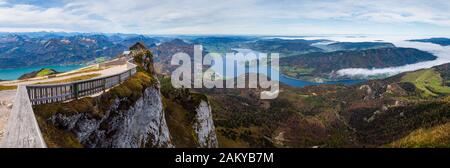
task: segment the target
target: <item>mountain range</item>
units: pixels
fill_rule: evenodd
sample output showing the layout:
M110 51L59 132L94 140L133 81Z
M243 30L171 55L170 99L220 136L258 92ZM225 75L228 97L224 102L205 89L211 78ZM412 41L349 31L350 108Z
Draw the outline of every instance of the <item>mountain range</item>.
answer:
M281 84L279 96L272 100L262 100L258 98L262 89L176 89L171 86L170 75L151 70L145 65L152 65L150 61L154 61L170 70L169 65L165 65L173 52L192 52L193 44L187 40L176 39L151 47L153 54L148 50L136 56L140 72L119 86L98 97L90 97L70 102L42 105L35 108L39 125L47 142L50 147L267 147L449 147L450 139L446 133L450 128L450 63L426 69L403 73L383 79L370 80L354 85L322 85L297 88ZM385 64L393 64L397 61L401 64L418 61L433 56L428 53L414 49L390 47L383 48L325 52L316 52L283 58L283 59L295 59L313 54L327 55L344 59L343 55L351 55L349 61L361 57L366 58L355 62L355 65L374 66L381 66ZM324 56L323 62L334 59L329 56ZM291 60L282 63L295 62Z
M331 78L334 74L333 73L341 69L350 68L368 68L366 69L393 67L416 63L424 61L435 60L437 57L427 52L411 48L399 48L394 47L390 48L382 48L362 50L349 50L329 52L318 52L301 55L298 56L284 57L280 59L280 66L282 66L283 72L289 76L296 78L301 78L307 76Z
M30 37L26 35L14 34L0 35L0 68L12 68L42 65L54 65L79 64L88 62L100 57L112 58L125 51L130 44L139 41L145 42L151 45L159 40L143 36L126 36L124 37L116 35L112 36L108 36L99 34L91 34L87 35L83 34L70 36L62 36L58 34L44 34L38 37L37 35Z
M98 58L103 57L107 59L112 58L129 48L125 47L141 41L155 54L155 68L161 73L168 74L176 68L170 65L171 56L179 52L183 52L193 56L193 46L197 44L203 45L204 53L215 52L223 53L232 52L238 48L250 49L256 52L275 53L280 53L281 72L288 77L310 81L343 79L348 77L338 76L334 73L340 69L351 68L383 68L407 65L436 59L432 54L412 48L400 48L391 43L383 42L340 42L323 39L313 40L272 38L253 36L165 36L159 37L153 36L118 34L93 34L71 33L31 33L13 34L0 34L0 68L12 68L43 65L56 65L79 64L91 62ZM429 40L445 44L445 38L434 38Z
M418 39L410 40L408 41L419 42L424 42L436 44L443 46L449 46L450 44L450 39L448 38L431 38L427 39Z
M155 61L157 69L167 75L176 67L170 66L170 57L178 52L184 52L193 57L193 48L195 44L202 44L204 48L204 55L209 52L217 52L221 53L230 52L237 48L244 48L259 52L274 53L280 53L280 58L281 72L287 76L298 79L315 81L318 77L327 80L335 80L338 78L348 78L346 77L338 76L334 73L340 69L351 68L381 68L401 66L426 61L435 60L437 57L427 52L412 48L400 48L391 43L381 42L337 42L326 40L304 40L262 39L247 37L201 37L197 38L184 40L179 39L163 42L156 46L150 47L155 56Z

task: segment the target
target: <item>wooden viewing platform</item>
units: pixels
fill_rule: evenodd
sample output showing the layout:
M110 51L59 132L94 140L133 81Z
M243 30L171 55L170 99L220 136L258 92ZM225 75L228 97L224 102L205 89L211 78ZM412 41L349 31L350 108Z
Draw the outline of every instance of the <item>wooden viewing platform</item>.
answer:
M105 91L119 84L127 79L136 73L136 65L131 63L127 62L128 70L124 72L114 75L103 77L74 82L61 84L41 85L27 85L26 88L32 105L35 105L51 103L77 99L82 97L89 96Z
M86 80L60 84L42 85L19 85L12 110L7 123L4 136L0 144L0 148L45 148L47 147L41 133L32 108L33 105L45 104L50 103L68 101L88 96L91 96L105 91L121 83L137 72L137 66L129 61L127 61L127 70L118 74L107 76Z

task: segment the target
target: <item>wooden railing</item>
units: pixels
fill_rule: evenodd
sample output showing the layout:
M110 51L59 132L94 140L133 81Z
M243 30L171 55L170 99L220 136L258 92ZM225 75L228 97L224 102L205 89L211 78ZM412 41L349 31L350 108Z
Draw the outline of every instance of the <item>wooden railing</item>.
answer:
M128 70L124 72L115 75L74 82L61 84L39 85L30 85L26 86L27 91L32 105L46 104L51 103L77 99L82 97L89 96L105 91L119 84L127 79L136 73L136 65L129 62L127 62L127 66Z

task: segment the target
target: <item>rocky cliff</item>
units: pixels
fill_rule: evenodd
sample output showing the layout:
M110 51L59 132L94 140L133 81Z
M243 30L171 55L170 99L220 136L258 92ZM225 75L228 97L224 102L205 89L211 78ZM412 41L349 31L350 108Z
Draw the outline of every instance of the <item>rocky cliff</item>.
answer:
M177 104L181 107L174 112L185 116L184 128L179 132L189 132L193 129L192 134L188 134L187 137L175 135L174 134L175 142L178 137L184 137L181 139L189 139L194 142L182 142L177 144L183 147L218 147L218 144L216 136L212 113L207 97L201 94L194 93L187 89L185 90L174 89L167 80L163 78L164 82L164 90L162 88L163 96L167 98L165 103ZM135 61L137 65L150 74L155 74L153 55L150 51L145 48L141 52L135 55ZM178 133L177 128L172 126L168 129ZM171 109L166 105L164 109L166 112ZM180 125L180 122L176 121L172 125ZM181 41L177 42L176 40L172 43L184 43ZM167 113L170 115L175 113Z
M83 113L68 116L61 114L57 114L50 117L49 122L65 130L73 133L78 141L86 147L109 147L128 148L151 147L173 147L171 140L169 131L166 123L159 90L158 85L155 87L147 87L142 95L131 107L125 108L123 104L126 98L115 98L104 116L100 118L90 118L89 114Z
M161 97L158 80L143 72L138 73L120 85L97 97L89 97L65 103L60 103L48 104L35 107L35 113L37 114L39 123L47 143L51 147L118 147L122 148L155 147L173 147L169 131L166 122Z
M193 126L194 129L197 135L199 147L205 147L207 148L218 147L217 137L216 136L214 124L211 111L211 107L207 101L202 100L198 106L196 110L196 115L195 119L196 121Z
M186 100L180 101L181 108L174 111L168 107L166 103L175 103L161 95L160 82L155 76L151 62L153 56L148 50L135 54L135 59L139 72L118 86L96 97L89 97L65 103L56 103L37 106L34 108L40 128L49 147L78 147L101 148L131 148L154 147L160 148L173 147L217 147L218 144L210 106L206 97L201 95L185 92L188 96ZM174 118L173 114L182 114L186 121L182 123L169 119ZM178 136L186 132L190 142L184 140L184 136Z
M218 147L218 143L215 126L213 119L212 109L208 97L204 94L199 93L188 89L177 89L172 87L170 80L170 78L160 78L161 84L161 91L164 98L163 102L166 113L168 125L169 129L173 136L173 141L176 147L192 147L209 148Z

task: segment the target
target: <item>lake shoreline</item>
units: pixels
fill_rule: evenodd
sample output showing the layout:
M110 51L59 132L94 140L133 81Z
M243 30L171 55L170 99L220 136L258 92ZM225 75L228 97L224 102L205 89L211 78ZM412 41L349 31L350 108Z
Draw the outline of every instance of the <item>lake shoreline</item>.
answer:
M32 66L16 68L10 68L0 69L0 80L7 81L17 80L18 78L24 74L31 73L29 72L37 71L44 68L53 69L57 71L62 73L82 68L88 65L84 64L72 64L70 65L50 65L36 66Z

